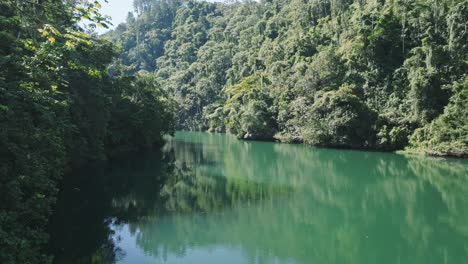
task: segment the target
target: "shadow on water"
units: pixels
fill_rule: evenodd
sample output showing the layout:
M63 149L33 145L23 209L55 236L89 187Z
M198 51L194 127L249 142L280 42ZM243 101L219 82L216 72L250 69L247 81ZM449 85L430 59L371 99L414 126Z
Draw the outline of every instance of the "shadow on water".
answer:
M213 135L205 133L179 132L166 146L162 153L148 153L122 161L90 166L74 173L65 183L51 225L51 251L56 257L56 263L144 263L217 263L213 255L217 252L229 263L460 263L468 258L468 163L462 160L441 160L382 153L319 149L263 142L243 142L226 135Z
M140 157L136 157L126 160L115 161L105 164L100 163L88 165L65 178L54 214L50 223L50 251L55 257L55 263L114 263L123 257L125 252L116 246L116 240L111 226L121 223L126 223L130 221L136 221L149 215L152 210L159 210L156 205L160 203L161 196L157 195L161 189L164 182L173 169L173 154L147 153Z
M173 148L168 148L162 153L146 153L126 159L104 163L90 164L65 178L54 214L49 225L50 241L49 250L54 256L54 263L116 263L125 256L125 251L118 246L120 239L115 229L123 225L133 223L147 223L166 215L201 213L211 213L224 210L232 205L231 197L224 190L229 189L226 179L218 175L205 176L193 173L187 162L176 163ZM243 200L259 200L263 194L254 192L247 192L240 194L237 198ZM216 165L210 161L204 162L195 158L198 164ZM255 190L259 188L257 183L243 183L250 186Z

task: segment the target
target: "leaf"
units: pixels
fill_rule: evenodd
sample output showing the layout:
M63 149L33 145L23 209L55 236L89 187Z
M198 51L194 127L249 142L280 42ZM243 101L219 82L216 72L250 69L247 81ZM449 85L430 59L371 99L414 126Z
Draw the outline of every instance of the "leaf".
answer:
M105 29L109 28L107 24L99 22L97 23L96 23L98 27L103 28L107 28Z
M44 38L46 36L49 35L49 32L45 31L47 30L42 29L38 29L38 33L39 31Z
M7 112L9 109L9 107L5 105L0 104L0 111Z
M76 46L75 43L72 42L68 40L67 42L66 40L65 46L68 48L74 48Z

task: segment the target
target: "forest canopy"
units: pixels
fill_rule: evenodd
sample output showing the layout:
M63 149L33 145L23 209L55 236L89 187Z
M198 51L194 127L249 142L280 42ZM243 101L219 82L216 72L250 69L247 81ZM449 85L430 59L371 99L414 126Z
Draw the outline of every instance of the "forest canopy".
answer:
M278 0L213 2L176 0L136 0L135 5L137 13L104 37L119 44L123 50L119 60L126 67L125 72L131 74L143 70L151 73L168 93L178 102L178 129L229 132L245 139L278 140L284 142L300 142L321 146L383 150L387 151L405 149L434 155L467 156L468 150L467 80L468 42L467 24L468 18L468 2L464 0Z

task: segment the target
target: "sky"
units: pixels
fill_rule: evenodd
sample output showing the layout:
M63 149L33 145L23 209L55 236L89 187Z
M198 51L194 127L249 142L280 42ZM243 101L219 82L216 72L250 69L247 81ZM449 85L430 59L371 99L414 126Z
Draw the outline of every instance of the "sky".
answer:
M108 29L104 28L96 28L97 33L101 34L107 31L116 27L121 23L125 22L128 12L134 12L133 4L133 0L108 0L108 4L103 0L99 0L102 7L100 11L102 14L111 16L111 21L113 25ZM223 2L223 0L206 0L212 2Z
M125 22L128 12L133 12L133 0L108 0L108 3L104 3L106 2L102 0L100 2L102 6L101 11L102 14L111 16L111 21L113 25L109 28L111 29L119 25L120 23ZM97 28L96 31L101 34L107 31L109 29L101 28Z

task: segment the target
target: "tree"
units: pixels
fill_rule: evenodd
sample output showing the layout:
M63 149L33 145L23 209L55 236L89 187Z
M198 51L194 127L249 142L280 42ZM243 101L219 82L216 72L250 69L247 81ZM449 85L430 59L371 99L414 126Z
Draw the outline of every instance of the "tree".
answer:
M323 146L329 146L351 148L370 148L373 144L373 135L374 133L372 124L375 122L375 113L370 110L360 99L357 94L357 88L349 85L345 84L336 91L325 92L315 101L310 110L309 120L302 130L304 142L308 144Z
M276 124L272 107L271 108L272 101L263 90L256 76L249 76L238 84L228 88L226 91L229 97L224 107L226 115L226 126L228 130L239 138L248 139L272 139L272 138L276 131Z

